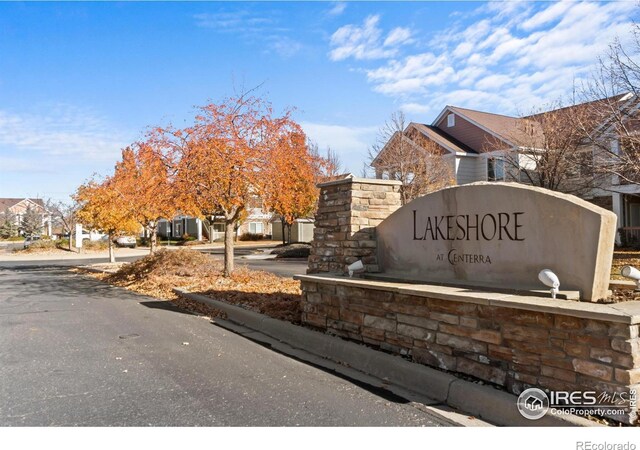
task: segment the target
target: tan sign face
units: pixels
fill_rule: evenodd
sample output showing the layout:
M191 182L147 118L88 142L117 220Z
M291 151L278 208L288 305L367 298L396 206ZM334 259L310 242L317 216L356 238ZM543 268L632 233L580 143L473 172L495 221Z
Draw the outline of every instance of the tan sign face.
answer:
M550 269L559 276L562 290L579 290L583 299L596 299L606 296L615 235L616 215L576 197L512 183L475 183L442 190L415 200L396 211L377 227L378 249L382 270L388 274L408 279L507 289L545 289L536 278L541 269Z

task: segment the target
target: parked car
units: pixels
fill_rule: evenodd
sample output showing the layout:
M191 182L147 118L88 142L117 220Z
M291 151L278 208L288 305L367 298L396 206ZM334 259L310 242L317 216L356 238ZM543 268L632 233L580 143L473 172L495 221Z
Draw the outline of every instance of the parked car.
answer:
M116 244L120 247L124 247L135 248L137 243L135 237L129 236L121 236L116 239Z
M27 236L24 241L24 245L23 243L24 248L27 248L32 244L37 241L41 239L41 237L39 236Z

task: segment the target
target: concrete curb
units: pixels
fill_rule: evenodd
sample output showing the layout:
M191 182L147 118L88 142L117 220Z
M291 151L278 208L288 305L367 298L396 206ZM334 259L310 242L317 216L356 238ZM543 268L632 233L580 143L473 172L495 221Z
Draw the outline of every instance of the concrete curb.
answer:
M435 400L498 425L517 426L599 426L599 424L577 416L558 416L548 415L536 421L528 420L521 416L516 407L516 396L489 386L476 384L428 367L348 341L276 319L198 294L191 293L183 289L173 288L175 293L188 299L202 303L225 312L229 320L288 345L296 352L295 356L304 360L304 352L313 355L315 360L327 360L356 370L381 381L381 385L388 386L392 384L406 391Z
M95 273L107 273L105 274L113 273L103 269L90 267L88 266L74 266L74 268L88 272Z

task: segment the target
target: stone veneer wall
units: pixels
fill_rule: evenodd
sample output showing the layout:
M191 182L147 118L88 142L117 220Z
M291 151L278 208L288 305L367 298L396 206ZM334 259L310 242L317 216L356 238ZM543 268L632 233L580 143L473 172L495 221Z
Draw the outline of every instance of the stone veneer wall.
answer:
M367 272L375 272L379 271L376 253L376 240L375 227L390 214L401 206L399 181L395 181L349 177L344 179L319 184L320 192L318 208L315 218L314 238L310 255L307 273L329 272L338 273L346 273L348 265L360 259L362 260Z
M498 306L474 293L465 301L431 298L428 293L411 294L399 293L397 289L376 288L376 282L359 280L360 286L349 286L349 282L301 275L303 295L303 322L342 337L372 345L391 352L408 356L417 363L470 375L503 387L516 394L529 387L571 391L626 392L631 388L640 388L640 343L637 325L628 317L616 320L603 320L606 314L591 314L585 305L583 316L599 318L595 319L567 315L567 308L546 307L539 311L511 306ZM636 421L638 411L631 411L625 416L616 419L631 423ZM591 305L598 308L606 305Z

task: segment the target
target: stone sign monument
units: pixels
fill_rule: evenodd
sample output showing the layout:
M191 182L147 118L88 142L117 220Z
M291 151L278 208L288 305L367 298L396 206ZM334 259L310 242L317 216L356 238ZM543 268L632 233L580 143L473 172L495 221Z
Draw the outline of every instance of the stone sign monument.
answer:
M318 329L410 358L414 362L476 377L520 395L526 388L560 391L595 391L600 395L627 395L640 389L640 301L621 302L614 305L547 298L529 290L547 290L537 277L542 269L551 269L559 278L561 291L579 291L581 300L595 301L607 295L616 226L616 215L575 197L513 183L478 183L440 190L401 207L399 182L347 177L318 185L321 189L308 274L295 277L302 282L302 323ZM628 423L638 422L638 406L634 399L609 417ZM348 277L349 267L368 273Z
M597 300L607 295L616 228L615 214L576 197L539 188L512 183L480 182L441 190L412 201L392 214L377 227L378 262L383 273L405 279L494 288L532 290L542 288L537 275L543 269L550 269L559 277L562 290L578 290L582 299Z

